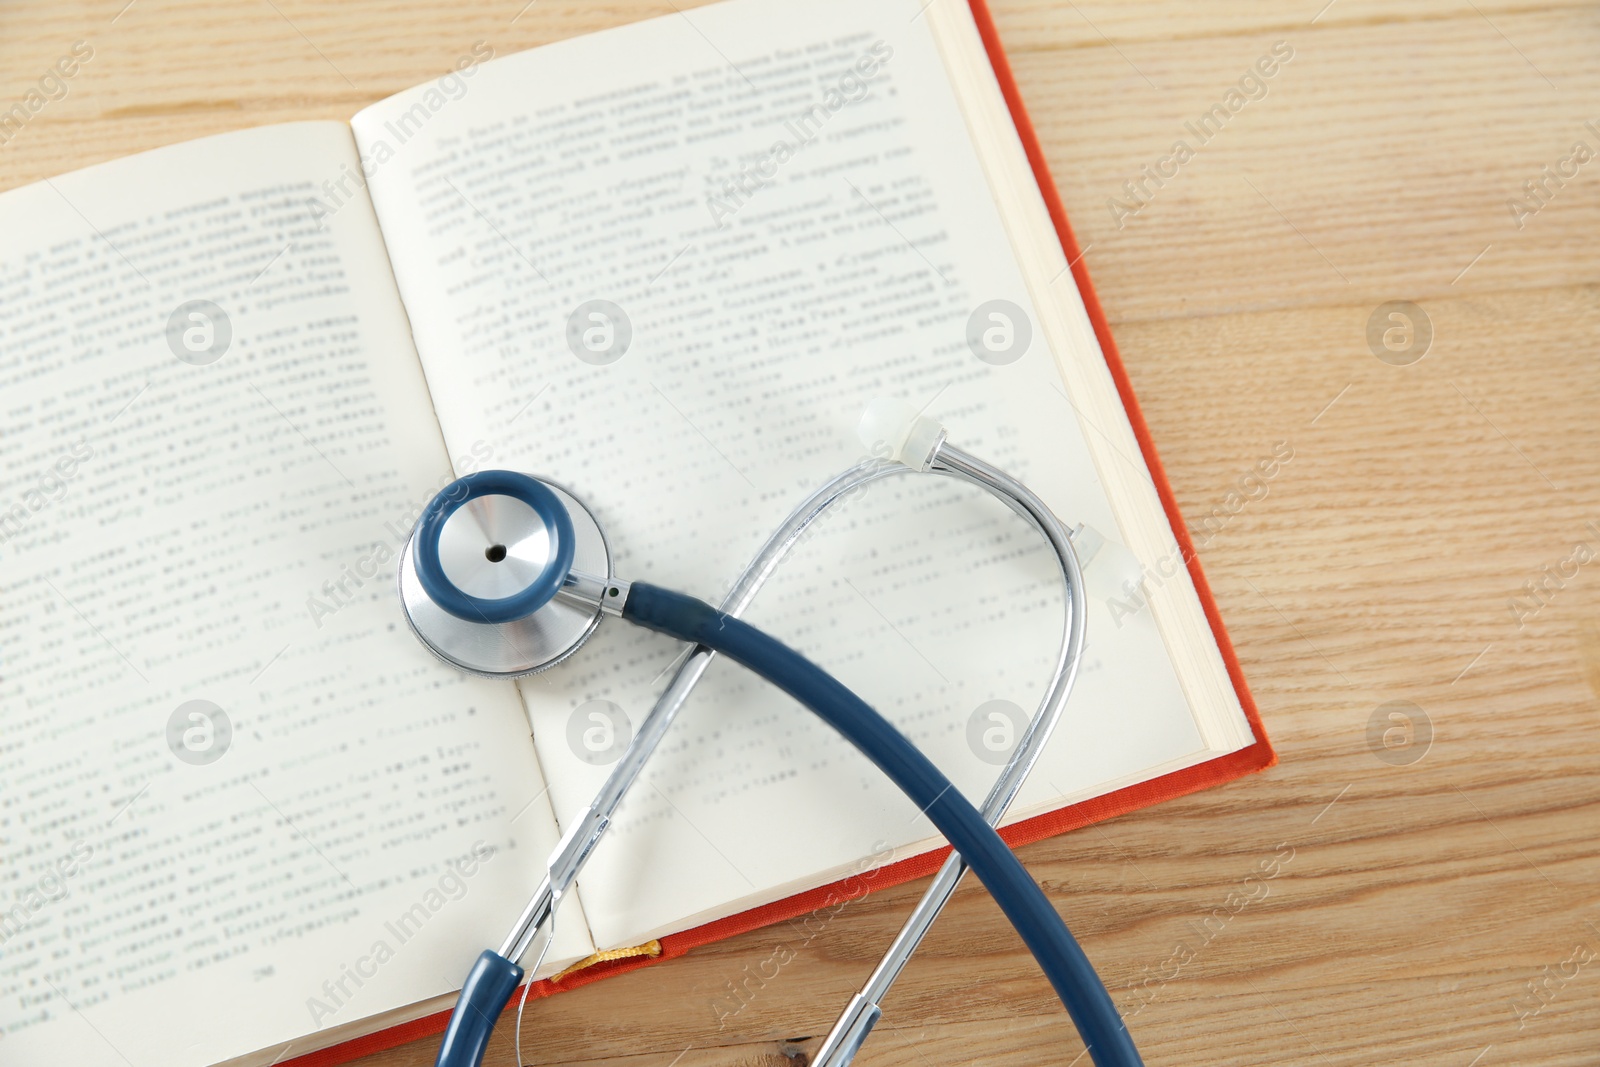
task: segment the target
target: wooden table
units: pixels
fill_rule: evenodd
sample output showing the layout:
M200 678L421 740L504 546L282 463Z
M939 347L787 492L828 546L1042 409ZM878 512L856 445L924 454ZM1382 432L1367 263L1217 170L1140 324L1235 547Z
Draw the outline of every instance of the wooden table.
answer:
M1600 1043L1600 559L1576 562L1580 542L1600 556L1600 160L1535 201L1523 189L1582 142L1600 146L1600 7L1561 0L1305 0L1296 3L998 0L996 17L1182 506L1195 525L1221 508L1201 555L1282 762L1262 775L1029 848L1023 853L1098 962L1150 1065L1595 1064ZM78 0L0 7L0 101L12 101L78 38L96 52L69 90L0 150L0 189L165 143L240 127L308 117L336 118L441 71L478 38L504 53L671 10L671 3L356 3ZM708 1006L729 978L768 956L775 934L756 933L540 1004L530 1051L538 1063L725 1065L802 1063L922 889L917 883L858 902L720 1033ZM897 987L862 1064L1070 1063L1082 1048L1070 1023L986 894L966 887ZM1295 56L1232 121L1131 215L1107 204L1125 189L1280 40ZM1205 922L1264 858L1292 855L1268 893L1222 924ZM1235 514L1226 496L1281 441L1294 458ZM1391 300L1419 304L1433 331L1425 356L1404 322L1380 314L1376 356L1368 323ZM431 1041L370 1058L371 1065L431 1064ZM515 1062L503 1033L490 1060Z

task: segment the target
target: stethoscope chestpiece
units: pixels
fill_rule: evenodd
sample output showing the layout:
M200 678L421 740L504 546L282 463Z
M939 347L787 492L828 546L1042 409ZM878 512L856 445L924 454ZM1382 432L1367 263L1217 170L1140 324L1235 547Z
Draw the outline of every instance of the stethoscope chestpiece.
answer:
M513 678L542 671L571 655L595 629L602 617L600 588L611 581L609 548L594 516L563 487L513 471L491 470L470 474L449 484L428 503L401 554L398 579L403 610L413 632L437 657L462 670L493 678Z

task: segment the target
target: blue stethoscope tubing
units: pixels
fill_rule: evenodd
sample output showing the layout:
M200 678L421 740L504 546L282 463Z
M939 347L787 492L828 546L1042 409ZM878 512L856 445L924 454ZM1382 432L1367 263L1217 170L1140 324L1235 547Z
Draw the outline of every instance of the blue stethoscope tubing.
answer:
M985 803L988 822L921 753L865 703L807 659L745 623L698 600L643 583L633 584L620 614L632 622L697 646L662 699L677 691L680 705L687 688L677 683L687 673L692 687L715 651L723 653L774 684L834 726L919 805L956 850L896 943L915 947L967 865L975 869L1030 948L1075 1021L1098 1067L1130 1067L1141 1062L1114 1006L1094 970L1042 892L992 828L1030 769L1014 761ZM528 942L507 943L500 952L484 951L466 981L436 1062L441 1067L466 1067L480 1062L491 1029L525 972L516 964ZM1048 535L1061 529L1041 503L1012 479L941 441L927 467L993 488L998 477L1022 492L1001 494L1011 506ZM823 1047L842 1049L838 1062L847 1062L877 1016L876 1001L903 964L909 948L882 980L877 996L858 998ZM799 528L775 536L729 597L730 607L740 611L780 557L798 538ZM1068 588L1078 650L1082 633L1081 579L1069 545L1054 546L1071 563ZM1036 716L1021 744L1035 756L1055 717ZM898 464L881 464L859 480L912 469ZM1072 680L1058 671L1055 712ZM527 487L509 483L494 490L516 495ZM560 524L529 500L549 527ZM439 495L460 499L464 494L454 485ZM805 516L802 526L820 513L820 506ZM642 730L634 745L647 741Z
M987 888L1033 954L1075 1022L1096 1064L1124 1066L1139 1063L1138 1055L1112 1001L1091 964L1046 896L992 826L928 759L864 701L809 660L759 630L696 599L636 582L623 612L625 618L666 635L714 649L746 667L813 711L860 750L908 796L940 831Z

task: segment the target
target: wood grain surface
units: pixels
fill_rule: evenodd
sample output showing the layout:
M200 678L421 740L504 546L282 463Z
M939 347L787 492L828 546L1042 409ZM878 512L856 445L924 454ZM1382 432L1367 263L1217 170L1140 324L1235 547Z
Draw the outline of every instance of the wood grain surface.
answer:
M995 15L1183 510L1193 524L1212 516L1201 556L1282 763L1268 773L1025 849L1023 855L1097 962L1150 1065L1595 1065L1600 1044L1600 561L1575 562L1580 542L1600 553L1600 160L1563 179L1519 225L1508 204L1581 142L1600 147L1600 6L1556 0L996 2ZM0 189L202 134L298 118L335 118L443 71L481 38L503 53L674 10L670 2L388 2L71 0L0 6L0 111L81 39L95 52L69 88L0 148ZM803 1063L922 890L920 882L854 903L720 1029L712 1006L731 980L792 938L782 926L712 946L672 963L573 991L531 1008L523 1051L528 1062L697 1067ZM981 888L963 888L901 981L859 1063L876 1065L1076 1063L1083 1046L1034 965ZM1135 213L1114 209L1118 199L1279 41L1294 57ZM1413 301L1432 326L1428 351L1375 356L1368 321L1389 301ZM1242 479L1282 441L1294 457L1235 509ZM369 1067L431 1064L431 1040L369 1058ZM516 1062L504 1025L489 1062ZM1277 877L1245 883L1276 857Z

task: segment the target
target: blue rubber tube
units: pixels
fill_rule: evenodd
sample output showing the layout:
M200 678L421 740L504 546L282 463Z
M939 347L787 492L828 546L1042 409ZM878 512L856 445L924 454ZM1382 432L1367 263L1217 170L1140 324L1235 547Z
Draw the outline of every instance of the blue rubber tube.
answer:
M720 652L778 687L834 727L874 763L929 817L987 888L1036 958L1076 1025L1097 1067L1142 1067L1142 1061L1107 991L1077 942L1026 869L974 807L925 756L859 697L803 656L751 626L695 598L643 583L634 583L622 614L637 625Z
M464 984L437 1054L435 1067L479 1067L494 1026L524 974L522 967L490 950L485 950L480 955Z

